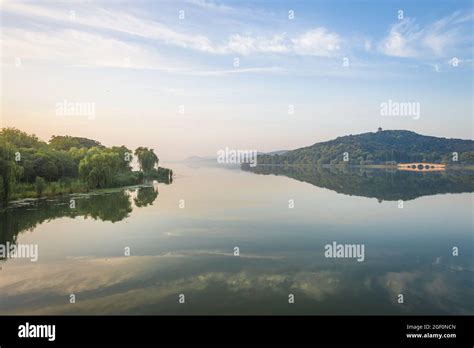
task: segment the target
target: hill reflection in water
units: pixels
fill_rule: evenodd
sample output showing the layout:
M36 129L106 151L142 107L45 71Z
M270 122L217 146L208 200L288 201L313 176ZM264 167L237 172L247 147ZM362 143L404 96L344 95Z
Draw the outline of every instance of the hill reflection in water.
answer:
M269 175L281 175L322 188L326 188L341 194L374 198L383 201L412 200L424 196L440 194L474 192L474 171L450 171L428 172L393 171L377 169L368 169L360 167L333 167L327 168L312 166L289 166L259 165L255 167L242 166L242 169L256 174Z

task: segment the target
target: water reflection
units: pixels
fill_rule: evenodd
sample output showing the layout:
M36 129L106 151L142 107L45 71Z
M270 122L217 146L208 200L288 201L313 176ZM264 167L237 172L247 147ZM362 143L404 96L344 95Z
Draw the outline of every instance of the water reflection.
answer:
M137 207L145 207L149 205L152 205L153 203L156 199L158 195L158 191L156 188L152 187L145 187L139 189L137 195L134 199L134 202Z
M472 180L471 173L421 173L351 172L309 169L297 172L282 170L275 172L263 171L261 176L250 172L215 168L189 168L176 166L177 178L173 185L151 187L87 196L77 196L75 209L69 208L69 199L42 201L1 212L1 242L38 243L40 257L37 263L19 259L11 259L0 264L0 314L363 314L473 314L472 192ZM333 241L364 244L366 252L364 263L348 259L324 258L324 245ZM401 210L393 200L407 198L413 199ZM186 294L186 306L178 303L178 294ZM404 293L405 304L397 304L398 293ZM296 200L295 209L288 209L288 198ZM460 247L459 256L452 256L452 246ZM288 294L295 294L295 304L288 304ZM234 246L240 246L240 257L233 256ZM76 294L76 304L69 304L70 293ZM389 200L380 204L366 197ZM124 247L130 247L131 255L124 257ZM186 202L184 210L178 206L181 198ZM461 194L436 195L449 192Z
M243 166L242 169L258 174L267 175L282 175L320 187L329 189L342 194L376 198L380 201L411 200L424 196L438 194L453 193L474 192L474 171L460 171L462 170L424 173L419 172L397 171L344 167L334 167L328 168L309 166L282 166L260 165L255 167Z
M247 258L243 260L230 256L169 254L152 256L135 256L109 259L93 258L67 259L62 264L24 265L17 269L20 274L8 273L2 280L2 295L13 300L0 304L0 312L22 314L242 314L409 314L472 313L474 307L467 291L459 289L468 280L469 272L446 265L433 268L426 265L415 270L403 270L392 266L390 271L386 272L384 263L368 268L346 263L336 265L323 262L318 266L308 267L309 259L304 266L292 259L271 260ZM402 292L409 301L403 305L397 303L397 296ZM72 306L67 300L70 293L75 293L79 300ZM186 307L177 302L177 294L186 294ZM288 305L288 294L294 294L296 300L294 305Z
M17 243L17 237L21 232L35 229L36 226L45 222L64 217L75 218L79 217L90 218L94 220L107 221L114 223L129 217L133 210L131 198L136 192L136 196L133 199L134 204L138 208L153 204L158 196L158 189L155 185L151 187L140 187L136 189L121 190L114 192L100 193L81 195L73 195L69 197L63 197L55 199L43 199L24 202L19 206L14 206L0 212L0 244L13 243Z

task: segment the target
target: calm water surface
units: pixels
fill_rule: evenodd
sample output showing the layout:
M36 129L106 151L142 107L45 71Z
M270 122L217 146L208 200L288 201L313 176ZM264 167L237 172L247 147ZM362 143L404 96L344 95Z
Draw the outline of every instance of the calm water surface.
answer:
M69 197L41 201L14 207L0 214L0 243L39 244L39 260L11 259L0 260L0 314L474 314L473 287L473 205L474 177L470 174L429 173L345 172L311 169L257 168L252 172L235 169L179 164L169 164L176 176L172 184L156 184L152 187L97 195L75 196L76 209L69 209ZM324 258L324 246L333 242L365 244L365 260ZM295 304L288 304L288 294L295 294ZM76 294L76 304L69 303L70 294ZM179 294L185 294L185 304L178 303ZM397 303L398 294L404 294L404 304ZM452 256L453 247L459 247L459 256ZM130 247L131 256L124 256L125 247ZM240 257L234 256L234 247L240 248ZM289 200L293 200L295 208L289 209Z

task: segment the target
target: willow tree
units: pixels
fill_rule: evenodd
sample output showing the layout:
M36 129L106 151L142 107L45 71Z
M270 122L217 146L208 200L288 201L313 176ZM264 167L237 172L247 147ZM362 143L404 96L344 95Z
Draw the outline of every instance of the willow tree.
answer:
M14 161L15 155L13 147L7 142L1 139L0 140L0 194L2 203L7 203L11 193L14 184L17 178L21 175L22 167L18 166Z
M88 154L79 162L79 175L81 179L87 183L90 188L104 188L112 186L114 173L118 172L121 165L122 161L118 153L104 150L97 148L93 148L88 151Z
M159 160L153 149L149 149L145 147L140 147L135 150L135 156L137 156L138 162L141 170L144 174L145 176L149 176L152 171L158 166Z

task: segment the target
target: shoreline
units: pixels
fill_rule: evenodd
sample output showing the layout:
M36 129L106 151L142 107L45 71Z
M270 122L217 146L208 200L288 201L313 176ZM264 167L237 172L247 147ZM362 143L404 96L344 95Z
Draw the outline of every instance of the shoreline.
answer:
M72 196L102 194L111 193L129 189L133 189L147 187L152 187L154 181L161 183L168 184L172 182L172 170L167 168L158 168L165 171L168 175L162 175L149 178L147 182L138 183L113 187L101 188L90 188L84 183L77 179L66 182L56 181L47 183L40 197L34 189L34 184L20 184L20 190L16 192L13 192L12 197L5 205L0 205L0 211L6 210L13 205L20 205L25 202L35 202L44 199L48 199L66 196Z
M125 190L131 190L141 188L153 187L153 182L147 183L117 187L98 189L91 189L87 192L73 192L69 193L67 192L63 192L52 195L44 195L40 197L27 197L13 200L9 201L7 205L3 207L0 207L0 211L3 211L13 206L24 205L21 203L30 202L37 202L37 201L63 197L70 196L86 196L111 193L119 192Z

